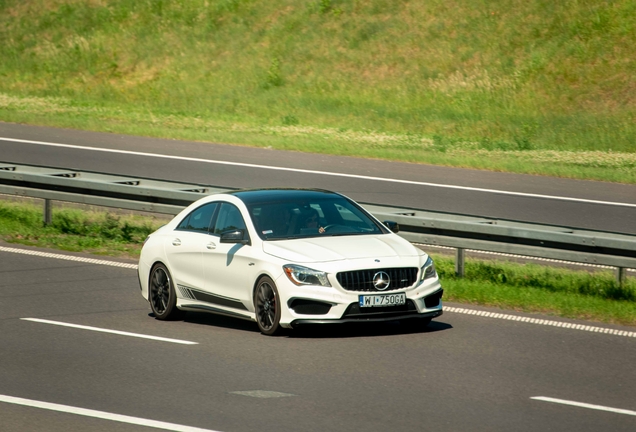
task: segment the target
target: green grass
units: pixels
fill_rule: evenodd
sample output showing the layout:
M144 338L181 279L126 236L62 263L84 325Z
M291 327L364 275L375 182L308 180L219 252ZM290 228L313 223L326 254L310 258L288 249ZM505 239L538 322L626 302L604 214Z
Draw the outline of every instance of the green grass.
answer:
M445 256L432 254L445 291L445 300L463 303L471 303L530 312L539 312L568 317L628 325L636 325L636 280L629 278L624 286L619 286L610 272L597 272L591 273L534 265L526 265L495 261L467 260L465 279L455 277L453 260ZM0 239L7 242L72 251L138 259L143 239L166 221L138 216L125 216L102 212L54 207L52 225L44 226L42 220L42 208L36 205L0 200Z
M86 211L69 208L54 209L51 225L45 226L43 222L42 208L37 205L0 201L0 237L6 242L71 251L130 258L138 258L143 240L152 232L164 223L152 218L129 215L120 215L98 211Z
M473 304L531 313L539 313L575 319L579 319L632 326L636 325L636 303L628 301L620 301L563 292L552 292L545 290L524 288L508 284L495 283L469 280L442 280L445 291L444 300L457 302L465 304Z
M633 0L599 1L494 0L489 2L378 0L217 0L0 0L0 120L154 136L188 139L526 173L636 183L636 60L632 52L636 42L636 4Z
M529 312L541 312L560 316L630 325L636 325L636 280L629 278L623 287L618 284L612 271L596 272L588 272L530 264L521 264L498 261L467 260L464 279L456 277L454 271L454 260L448 257L432 254L435 261L437 270L444 287L446 300L490 306Z

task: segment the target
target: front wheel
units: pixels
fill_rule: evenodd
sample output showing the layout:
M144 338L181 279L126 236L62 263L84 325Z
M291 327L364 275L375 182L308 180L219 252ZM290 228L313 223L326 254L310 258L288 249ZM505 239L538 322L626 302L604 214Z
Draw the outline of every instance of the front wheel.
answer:
M183 311L176 308L176 295L173 283L168 270L163 264L156 264L152 269L149 282L149 300L152 311L156 319L163 320L169 320L178 319L183 316Z
M254 295L255 315L257 324L262 334L271 336L279 332L281 327L279 323L281 315L281 307L279 295L275 284L271 278L263 276L258 282Z

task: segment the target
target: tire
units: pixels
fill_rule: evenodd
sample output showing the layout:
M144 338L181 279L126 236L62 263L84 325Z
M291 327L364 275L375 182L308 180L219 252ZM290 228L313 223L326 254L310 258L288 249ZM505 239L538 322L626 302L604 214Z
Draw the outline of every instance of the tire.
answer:
M280 332L281 328L279 323L281 315L281 306L279 294L276 286L272 279L266 276L262 276L258 282L254 294L255 317L258 327L262 334L270 336L274 335Z
M149 302L153 313L156 319L161 320L174 320L183 317L184 313L176 307L176 294L170 273L166 267L162 264L157 264L152 268L149 280Z

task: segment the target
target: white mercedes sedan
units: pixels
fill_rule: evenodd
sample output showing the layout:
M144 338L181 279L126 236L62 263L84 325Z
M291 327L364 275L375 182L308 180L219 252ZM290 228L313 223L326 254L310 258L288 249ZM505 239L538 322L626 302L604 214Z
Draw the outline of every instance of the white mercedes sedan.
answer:
M255 321L262 334L273 335L283 328L295 328L304 324L393 321L398 320L409 326L422 327L442 313L442 289L433 262L429 256L395 233L399 229L396 223L379 221L351 199L331 191L299 189L263 189L240 191L211 195L196 201L147 238L142 249L138 269L142 296L149 301L154 316L159 320L178 319L186 311L205 311Z

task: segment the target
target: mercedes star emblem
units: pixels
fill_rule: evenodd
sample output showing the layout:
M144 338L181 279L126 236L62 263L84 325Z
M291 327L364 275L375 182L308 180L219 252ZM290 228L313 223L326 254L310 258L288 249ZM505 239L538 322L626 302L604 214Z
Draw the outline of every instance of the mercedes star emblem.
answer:
M386 272L382 271L376 273L373 277L373 284L376 289L381 291L387 289L389 286L391 281L389 276Z

